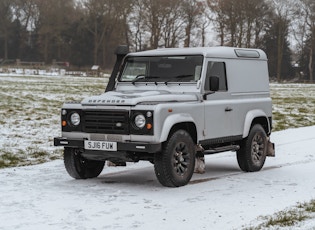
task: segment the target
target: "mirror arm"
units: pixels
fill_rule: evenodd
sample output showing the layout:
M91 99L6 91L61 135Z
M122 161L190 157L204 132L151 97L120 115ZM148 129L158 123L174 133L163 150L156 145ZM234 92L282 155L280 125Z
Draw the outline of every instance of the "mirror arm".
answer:
M214 91L209 91L211 92L207 92L203 94L203 100L206 100L208 95L214 94L216 92Z

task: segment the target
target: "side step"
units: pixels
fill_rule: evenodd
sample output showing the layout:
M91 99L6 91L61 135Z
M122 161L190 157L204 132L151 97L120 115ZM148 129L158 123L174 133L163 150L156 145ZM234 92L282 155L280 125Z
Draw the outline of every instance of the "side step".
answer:
M215 148L210 148L212 149L201 151L205 154L212 154L228 151L236 151L240 149L240 146L238 145L228 145L230 146L226 146Z

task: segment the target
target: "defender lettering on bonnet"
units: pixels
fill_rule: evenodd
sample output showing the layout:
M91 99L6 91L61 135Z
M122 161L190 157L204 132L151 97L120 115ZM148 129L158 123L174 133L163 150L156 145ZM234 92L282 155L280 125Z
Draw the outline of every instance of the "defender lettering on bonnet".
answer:
M143 159L152 162L157 179L162 185L170 187L184 186L189 182L194 172L203 173L205 169L204 164L204 155L228 151L235 151L238 164L241 170L247 172L259 171L263 166L267 156L275 156L274 145L270 140L272 125L272 105L269 88L269 80L266 54L260 49L245 49L229 47L175 48L160 49L127 54L125 47L118 47L117 52L117 62L104 94L93 96L85 99L80 103L64 103L61 114L62 137L56 137L53 142L57 146L64 146L64 161L67 172L74 178L79 179L97 177L102 171L106 160L116 165L126 165L126 162L137 162Z

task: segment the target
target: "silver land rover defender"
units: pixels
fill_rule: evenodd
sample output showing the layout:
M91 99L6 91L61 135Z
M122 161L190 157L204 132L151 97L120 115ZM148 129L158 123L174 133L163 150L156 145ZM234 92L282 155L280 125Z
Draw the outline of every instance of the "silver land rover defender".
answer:
M61 111L62 136L54 139L54 146L64 146L64 164L69 175L77 179L81 179L97 177L103 169L106 160L118 165L145 160L153 163L156 176L161 185L172 187L184 186L189 182L194 172L196 159L201 158L206 154L210 154L227 151L236 151L236 157L240 169L246 172L259 171L263 166L267 156L275 156L274 145L269 139L272 127L272 105L269 89L269 80L266 54L261 50L226 47L196 48L167 48L127 54L126 50L120 47L117 51L117 61L104 94L87 98L78 103L65 103Z

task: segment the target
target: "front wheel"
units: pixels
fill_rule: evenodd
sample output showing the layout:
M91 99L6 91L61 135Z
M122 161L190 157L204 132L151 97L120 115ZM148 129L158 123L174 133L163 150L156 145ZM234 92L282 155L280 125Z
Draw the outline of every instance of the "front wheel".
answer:
M195 159L195 145L190 135L184 130L178 130L172 134L168 140L165 144L161 153L155 153L154 166L156 176L159 181L163 186L172 187L177 187L186 185L190 180L194 171Z
M65 148L64 151L64 163L66 170L70 176L76 179L84 179L97 177L102 171L104 167L105 161L98 161L88 160L82 157L78 149L69 148Z
M267 136L265 131L261 125L257 124L252 127L248 136L248 137L243 140L240 150L237 151L237 159L239 166L243 171L248 172L252 172L259 171L263 166L266 158L267 146Z

